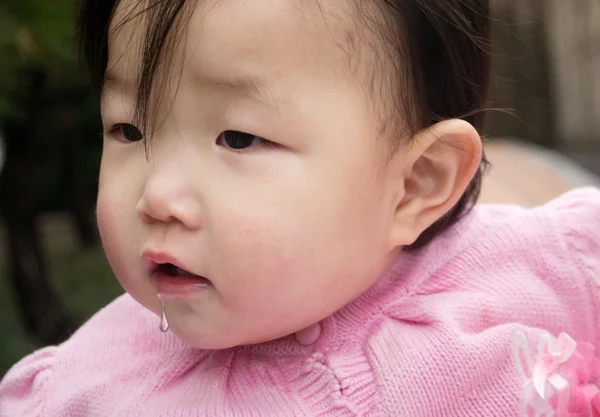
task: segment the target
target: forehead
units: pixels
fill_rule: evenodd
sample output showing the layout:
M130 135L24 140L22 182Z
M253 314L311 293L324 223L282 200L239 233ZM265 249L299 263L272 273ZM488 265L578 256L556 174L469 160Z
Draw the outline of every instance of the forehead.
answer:
M345 77L351 82L355 82L357 73L351 62L360 62L356 40L356 27L347 1L331 0L200 0L183 2L184 6L163 47L158 73L164 75L166 71L170 77L186 72L192 72L200 78L233 79L243 74L245 78L268 78L274 81L309 74L313 76L335 78ZM136 0L123 0L119 4L110 28L109 51L107 73L132 86L136 84L144 54L144 48L148 49L149 41L164 26L164 11L161 5L171 2L160 2L152 9L145 10L147 2Z

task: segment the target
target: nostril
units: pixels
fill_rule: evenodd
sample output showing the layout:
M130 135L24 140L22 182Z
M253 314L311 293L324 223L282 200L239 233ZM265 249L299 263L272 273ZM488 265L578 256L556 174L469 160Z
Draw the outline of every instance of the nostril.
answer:
M189 184L185 184L170 182L168 184L155 180L149 182L146 186L143 193L136 206L136 211L140 219L146 223L180 223L185 227L189 229L197 229L201 227L202 222L199 198L194 188Z
M163 208L160 204L147 204L147 200L143 199L136 205L136 211L141 220L147 223L152 223L161 222L166 223L170 222L174 220L174 216L170 214L168 210Z
M143 222L148 223L152 223L156 221L149 213L144 204L140 203L136 206L136 211L138 216Z
M141 219L147 221L150 217L147 213L144 200L140 199L137 204L136 207L136 212Z

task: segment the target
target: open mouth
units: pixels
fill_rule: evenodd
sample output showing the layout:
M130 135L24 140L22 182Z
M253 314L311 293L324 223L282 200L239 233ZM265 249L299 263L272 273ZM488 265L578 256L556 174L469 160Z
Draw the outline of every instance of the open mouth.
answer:
M156 264L152 270L151 275L158 293L165 295L183 295L203 290L207 288L211 283L208 279L181 268L174 264L170 263L164 263L160 264Z
M162 264L158 264L154 269L153 274L158 274L171 277L181 277L201 279L208 280L204 277L194 274L179 267L173 264L169 263Z

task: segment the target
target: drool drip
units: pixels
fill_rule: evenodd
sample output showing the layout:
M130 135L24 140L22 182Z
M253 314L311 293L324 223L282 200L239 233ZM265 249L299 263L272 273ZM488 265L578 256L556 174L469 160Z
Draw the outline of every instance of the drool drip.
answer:
M165 304L164 300L161 295L162 294L158 294L158 298L161 308L161 319L159 328L162 333L166 332L169 330L169 326L166 315L165 308Z

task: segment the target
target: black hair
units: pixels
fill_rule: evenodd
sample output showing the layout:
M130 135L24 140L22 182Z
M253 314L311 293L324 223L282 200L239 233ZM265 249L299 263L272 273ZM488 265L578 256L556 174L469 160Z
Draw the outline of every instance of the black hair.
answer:
M388 52L384 56L391 58L396 87L393 101L397 102L395 119L407 122L409 131L413 133L443 120L459 118L469 122L482 135L484 122L490 69L489 38L490 29L489 0L358 0L375 2L380 12L379 33L382 47ZM161 65L174 57L168 55L177 39L176 33L186 24L186 13L197 0L149 0L143 9L124 18L128 20L145 12L147 24L137 89L136 114L143 126L147 126L151 92L165 87L155 85L156 75ZM119 0L83 0L76 31L81 60L96 91L100 92L104 85L108 62L109 32ZM467 214L479 197L483 175L488 163L484 156L481 165L458 203L424 232L408 249L415 250L424 247L435 237L451 227Z

